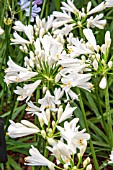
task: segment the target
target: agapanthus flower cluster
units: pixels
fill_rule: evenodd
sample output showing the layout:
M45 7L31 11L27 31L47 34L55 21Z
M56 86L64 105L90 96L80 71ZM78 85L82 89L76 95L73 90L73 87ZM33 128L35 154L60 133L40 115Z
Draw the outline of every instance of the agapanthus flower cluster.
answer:
M31 16L30 21L33 22L34 22L34 19L41 10L41 8L37 5L41 5L43 1L41 0L34 0L31 5L32 5L32 7L31 14L30 13L30 0L20 0L18 3L22 11L23 9L26 13L26 16L29 17L31 15Z
M88 157L82 162L82 158L87 147L87 143L91 136L86 132L86 129L80 130L77 124L79 120L78 118L73 118L76 107L71 107L71 102L75 101L79 102L79 94L77 93L77 89L82 89L90 92L94 88L92 82L93 77L99 76L100 80L98 85L101 89L105 89L107 85L107 76L112 69L113 71L113 65L112 58L108 56L111 43L110 33L108 30L105 34L105 40L104 44L98 45L94 34L91 28L96 27L103 29L106 23L106 19L102 20L103 14L96 15L95 17L91 16L93 14L113 6L112 2L109 0L103 2L91 10L91 2L88 3L86 11L84 8L80 11L76 8L71 0L67 0L67 2L62 2L63 7L61 7L63 12L55 12L46 19L44 18L41 20L38 15L36 18L36 24L32 25L25 25L20 21L15 22L13 38L11 38L11 45L19 45L20 50L26 55L24 59L24 67L17 65L9 56L8 67L5 71L6 74L4 80L9 87L11 83L18 83L18 85L14 91L18 96L16 100L21 101L25 100L28 105L26 109L27 114L36 115L39 121L39 127L26 120L21 120L21 123L15 123L10 119L10 125L8 129L8 133L10 137L15 138L21 137L33 134L41 135L48 143L47 149L55 158L55 164L47 159L33 146L29 151L30 155L25 159L28 165L48 166L50 170L60 167L66 170L74 170L79 169L80 166L83 166L83 170L91 170L92 166L90 163L90 158ZM30 1L26 0L27 1L20 1L21 8L28 12L30 7ZM32 96L36 90L40 90L41 96L37 102L32 101ZM74 34L73 29L82 28L82 36L78 37ZM34 6L41 3L43 1L32 1ZM19 35L21 32L25 35L26 39ZM76 155L79 163L75 164L75 157ZM34 21L35 16L33 13L31 20Z

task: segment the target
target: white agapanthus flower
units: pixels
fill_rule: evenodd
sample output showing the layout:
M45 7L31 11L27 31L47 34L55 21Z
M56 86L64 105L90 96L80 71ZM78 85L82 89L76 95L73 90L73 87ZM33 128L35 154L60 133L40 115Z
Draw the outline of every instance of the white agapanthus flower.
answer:
M60 8L64 11L66 11L71 12L75 14L78 14L79 11L75 6L72 1L73 0L67 0L67 3L63 2L62 3L63 7Z
M87 19L87 26L88 28L91 27L93 28L96 27L100 29L104 29L105 26L107 21L105 19L103 20L100 19L103 18L104 14L99 14L98 16L97 14L95 18L92 17L94 16L91 16L91 17Z
M71 16L67 13L66 12L62 13L63 12L54 11L53 14L54 18L55 16L56 18L53 23L53 28L55 28L55 29L65 24L73 22L73 20Z
M15 21L15 26L13 26L13 29L20 32L23 32L24 30L25 25L21 23L23 22L20 21Z
M55 88L54 92L55 100L55 104L60 105L61 103L60 99L63 97L64 93L63 89L62 91L61 88Z
M92 85L89 81L91 78L91 74L90 73L88 74L81 74L74 72L72 73L70 73L70 74L66 76L67 75L62 75L61 83L62 82L64 86L64 88L67 87L69 88L73 87L77 87L82 88L88 91L90 91L92 86Z
M72 117L73 111L77 108L75 107L71 107L69 103L68 103L65 108L64 112L62 112L62 113L59 117L58 122L60 123L71 117Z
M100 82L99 85L99 86L101 89L105 89L107 85L107 82L106 77L103 77Z
M13 34L14 38L11 38L11 42L13 42L10 44L22 44L20 45L25 44L29 45L30 43L31 42L23 38L16 32Z
M24 68L20 66L13 62L13 61L9 56L9 61L7 63L8 67L5 71L6 74L5 77L4 81L8 84L7 85L11 83L15 83L20 82L27 81L31 78L36 76L36 75L39 73L30 71L26 68Z
M11 120L10 119L10 123L11 123L8 128L8 136L10 136L12 138L16 138L25 136L38 133L40 130L39 128L32 123L26 120L21 120L21 123L16 123Z
M76 148L79 148L80 150L80 147L85 145L87 140L91 139L90 138L90 135L87 133L84 132L87 130L83 129L82 131L78 131L79 127L80 126L76 126L76 125L78 121L78 119L76 119L72 120L70 123L66 122L68 121L64 122L64 128L63 128L59 126L57 126L58 129L61 133L61 137L66 140L68 144L70 149L72 152L73 153L75 154L76 152Z
M41 154L40 153L35 147L31 146L32 147L29 151L29 152L31 156L26 157L25 159L26 163L25 162L26 165L37 166L49 166L47 167L51 170L55 170L54 166L56 165L47 159Z
M31 101L27 103L28 107L26 109L27 113L30 114L34 114L36 112L40 112L40 108L36 106L31 102L33 101Z
M83 54L93 54L93 50L92 52L91 50L87 48L88 47L77 38L72 38L72 46L68 45L70 46L67 46L68 50L69 53L72 58L78 57L79 56Z
M113 7L113 1L111 0L105 0L105 6L108 7Z
M29 100L33 93L40 84L41 82L41 80L37 80L37 81L31 84L24 84L24 87L22 88L18 86L17 85L17 90L14 90L15 93L19 95L17 99L18 101L22 101L22 100L26 99L26 102Z
M50 91L48 90L47 90L44 98L38 100L38 103L41 104L40 110L42 110L42 111L48 108L53 111L56 111L55 101L55 97L51 95Z
M71 158L71 154L72 154L70 150L69 146L60 140L56 143L55 142L52 146L54 147L48 147L50 146L45 147L51 152L52 152L52 156L53 155L57 158L56 162L58 163L56 164L60 164L60 160L62 159L66 164L70 164Z
M95 37L92 30L90 29L83 29L83 32L85 36L88 41L93 47L96 51L97 47L97 46Z
M102 11L102 10L106 9L105 2L103 2L101 3L94 8L89 11L88 14L89 15Z

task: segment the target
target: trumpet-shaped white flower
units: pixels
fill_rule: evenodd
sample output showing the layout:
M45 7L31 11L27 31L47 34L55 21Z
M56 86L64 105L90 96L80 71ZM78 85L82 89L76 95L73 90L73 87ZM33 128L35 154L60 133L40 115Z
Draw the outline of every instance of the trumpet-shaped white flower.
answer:
M49 166L47 167L51 170L55 170L54 165L55 167L54 163L53 163L47 159L41 154L40 153L35 147L31 146L32 147L29 151L29 152L31 156L26 157L25 160L25 161L29 163L25 163L26 165L39 166Z
M86 145L86 141L90 139L90 135L88 133L84 133L85 131L85 129L81 130L83 131L78 131L79 126L76 127L76 125L78 121L78 119L76 119L72 120L70 123L66 122L68 121L64 122L64 128L63 128L59 126L57 126L58 129L61 133L62 138L66 140L71 151L71 152L75 154L76 152L76 148L79 148L80 150L80 147Z
M54 11L53 14L54 18L55 16L56 18L53 23L53 28L57 28L65 24L70 23L73 21L72 17L68 14L66 12L62 13L63 12Z
M59 118L58 122L60 123L69 118L72 117L73 111L77 108L75 107L70 107L70 106L69 102L66 106L65 110L64 111Z
M4 80L7 84L7 85L11 83L17 82L21 82L26 81L33 77L34 77L39 73L30 71L29 70L20 66L13 62L11 58L9 56L9 60L7 64L8 64L8 67L5 71L6 75L5 76L5 80Z
M57 164L59 164L61 159L67 164L70 164L71 157L71 153L70 149L68 145L63 143L63 142L59 140L58 142L53 144L53 148L51 147L47 147L49 146L45 147L50 151L51 151L53 155L57 158Z
M61 90L61 88L55 88L54 92L55 100L55 104L60 105L61 103L60 99L61 99L64 94L64 92L65 91Z
M99 12L105 9L106 9L106 7L105 2L103 2L101 3L90 11L89 10L88 15L92 15L91 14Z
M107 82L106 77L103 77L100 82L99 85L99 86L101 89L105 89L107 85Z
M11 38L11 42L13 42L10 44L25 44L29 45L30 43L30 41L26 40L20 36L16 31L13 35L15 39Z
M27 84L29 85L25 84L23 88L22 88L18 86L17 85L17 90L14 90L14 91L16 94L20 95L17 99L17 100L21 101L27 98L26 102L29 100L33 93L40 84L41 82L41 80L37 80L37 81L31 84Z
M91 78L91 74L90 73L88 74L81 74L74 72L66 76L64 75L62 75L63 77L61 80L64 86L65 89L65 86L70 88L73 87L77 87L82 88L88 91L90 91L92 86L92 85L89 81Z
M36 112L40 112L40 108L39 108L32 103L32 101L31 101L27 103L28 107L26 109L27 113L30 114L32 113L33 114Z
M63 7L60 8L64 11L66 11L71 12L75 14L77 14L79 11L75 6L71 0L67 0L67 3L63 2L62 3Z
M75 25L76 24L68 24L70 25L66 24L64 25L66 26L61 29L56 29L54 32L55 35L61 34L67 36L71 30L72 30Z
M26 26L24 27L24 31L30 42L31 43L32 43L34 39L34 35L32 34L34 34L33 30L33 26L31 25Z
M93 33L91 29L83 29L83 32L85 36L88 41L94 48L95 50L96 48L96 40Z
M56 111L55 102L55 97L51 95L49 90L47 90L44 98L38 100L38 103L41 104L40 110L42 110L42 111L48 108L53 111Z
M105 6L108 7L113 7L113 1L111 0L105 0Z
M25 27L24 23L23 25L21 21L15 21L15 26L13 26L13 29L17 30L15 31L23 32Z
M91 54L94 52L92 51L91 50L87 48L85 44L80 42L78 38L72 38L72 44L74 45L70 46L71 45L67 46L68 50L69 53L72 58L74 58L82 54Z
M25 136L37 133L41 130L40 129L32 123L26 120L21 120L21 123L14 123L11 119L10 122L11 123L8 128L8 135L12 138L16 138Z
M98 16L97 14L95 18L92 17L94 16L91 16L91 17L87 19L87 26L88 28L91 27L93 28L96 27L100 29L104 29L105 26L107 21L105 20L101 20L101 18L105 15L103 14L99 14Z

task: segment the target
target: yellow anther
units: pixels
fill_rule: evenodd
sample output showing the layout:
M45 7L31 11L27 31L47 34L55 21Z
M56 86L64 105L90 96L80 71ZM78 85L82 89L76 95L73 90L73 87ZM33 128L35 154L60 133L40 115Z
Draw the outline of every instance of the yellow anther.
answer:
M56 57L58 60L60 56L58 55L60 54L56 54Z
M74 51L71 47L69 50L68 48L68 53L74 52Z
M78 141L79 146L80 145L83 145L83 139L81 137Z
M68 86L71 86L71 82L68 82Z

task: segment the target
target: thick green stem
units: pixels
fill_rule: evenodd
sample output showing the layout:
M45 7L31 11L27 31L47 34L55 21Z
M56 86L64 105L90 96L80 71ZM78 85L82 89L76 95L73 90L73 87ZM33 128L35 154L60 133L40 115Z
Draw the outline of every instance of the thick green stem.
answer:
M85 111L84 106L82 99L81 93L79 89L77 89L77 90L80 95L79 97L80 101L80 105L83 116L84 122L86 129L86 130L90 135L90 131L88 125ZM99 170L99 167L95 152L93 145L93 144L91 137L89 141L91 152L93 157L95 169L98 170Z
M113 139L112 126L112 120L110 110L110 104L109 97L108 84L107 85L105 91L105 99L106 109L107 117L108 131L108 136L110 144L110 147L112 150L113 146ZM106 78L107 80L107 77Z

